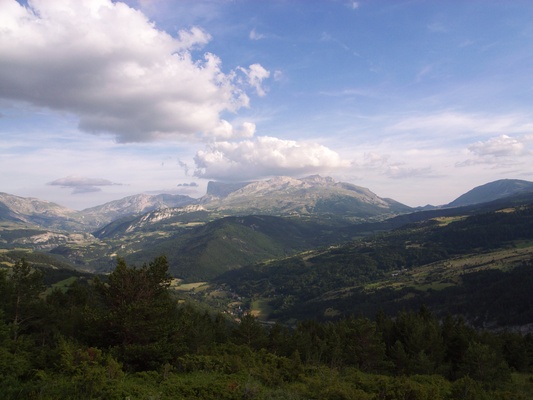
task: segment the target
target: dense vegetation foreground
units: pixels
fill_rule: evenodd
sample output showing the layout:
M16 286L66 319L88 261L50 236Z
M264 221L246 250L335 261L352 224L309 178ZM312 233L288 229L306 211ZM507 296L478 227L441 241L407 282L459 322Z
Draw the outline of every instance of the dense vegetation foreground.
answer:
M12 268L0 271L0 398L5 399L390 399L532 399L533 380L529 374L533 365L533 336L507 332L493 333L474 331L462 319L449 317L439 320L424 307L417 312L401 312L393 317L379 314L375 320L351 317L332 322L303 321L291 328L280 325L264 326L249 314L237 322L229 321L221 315L212 315L189 304L177 302L169 285L168 264L163 256L139 268L131 268L120 258L115 269L106 279L94 278L91 282L75 281L66 288L45 291L43 273L33 268L23 258Z

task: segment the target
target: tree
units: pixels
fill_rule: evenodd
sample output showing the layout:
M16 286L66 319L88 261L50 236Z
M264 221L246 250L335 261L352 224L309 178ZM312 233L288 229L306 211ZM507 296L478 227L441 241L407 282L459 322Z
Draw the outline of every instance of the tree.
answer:
M233 333L234 339L237 344L244 344L256 350L257 350L266 346L268 339L266 332L257 319L257 318L250 314L247 314L242 317L239 325L235 329Z
M97 287L102 297L104 309L102 325L103 332L99 335L103 341L100 345L113 347L121 360L135 370L143 370L156 368L172 359L176 345L173 336L177 321L177 312L176 303L169 293L170 276L168 274L168 263L165 256L157 258L152 262L139 268L128 267L124 259L119 258L115 270L110 274L107 282L98 282Z
M487 345L476 342L472 342L468 348L459 370L463 376L468 376L473 379L482 382L487 388L494 388L499 385L508 382L511 378L511 374L507 364L498 353L494 349Z
M365 318L357 318L352 317L339 323L340 331L343 338L344 345L343 354L347 365L354 365L364 371L371 372L377 371L383 366L385 359L385 345L375 323Z
M26 260L23 258L15 263L9 276L4 276L2 280L3 292L3 307L6 312L6 316L12 327L12 334L13 340L17 341L20 333L23 329L29 326L30 322L40 314L37 311L38 306L42 304L39 297L44 288L43 281L43 273L38 270L33 270Z

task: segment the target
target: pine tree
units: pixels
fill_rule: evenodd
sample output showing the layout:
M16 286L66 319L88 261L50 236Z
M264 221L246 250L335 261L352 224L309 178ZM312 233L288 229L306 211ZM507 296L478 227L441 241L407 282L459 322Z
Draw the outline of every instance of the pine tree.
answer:
M119 358L133 369L138 370L153 369L174 358L177 344L172 340L177 321L177 307L169 292L170 278L168 274L168 263L165 257L159 257L152 262L139 268L128 267L124 259L118 259L116 269L111 273L107 282L98 282L97 287L102 297L104 308L101 337L104 342L99 344L105 347L110 346L114 348Z

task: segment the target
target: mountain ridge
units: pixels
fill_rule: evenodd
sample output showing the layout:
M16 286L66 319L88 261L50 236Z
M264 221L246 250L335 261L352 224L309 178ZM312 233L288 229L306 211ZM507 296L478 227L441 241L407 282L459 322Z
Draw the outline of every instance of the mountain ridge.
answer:
M134 222L136 217L143 218L143 224L190 213L202 213L199 220L203 222L231 215L247 215L258 214L312 218L339 218L353 222L365 222L369 220L380 220L418 210L402 204L392 199L381 198L367 188L344 182L337 182L333 178L312 175L300 179L282 176L260 181L235 183L209 182L206 194L198 199L182 195L160 194L156 195L138 194L79 211L72 210L55 203L30 197L26 198L5 193L0 193L0 221L22 226L53 231L82 232L86 233L100 230L111 223L125 219ZM437 208L448 208L483 203L521 193L533 192L533 182L514 179L505 179L488 183L474 188L446 205Z
M444 206L447 207L454 207L472 205L493 201L521 193L529 192L533 192L533 182L516 179L501 179L475 187L457 198L453 201Z
M213 214L213 219L230 215L244 215L248 214L324 216L358 219L387 216L411 211L411 208L391 199L382 199L368 189L347 183L337 182L331 178L315 175L299 179L282 176L263 181L234 183L209 182L207 194L197 200L183 195L160 194L156 195L138 194L79 211L72 210L51 202L34 198L25 198L5 193L0 194L0 220L24 224L51 230L65 230L71 232L92 232L124 217L137 216L163 209L175 209L177 213L189 212L186 207L199 207Z
M412 210L412 208L390 199L382 199L368 189L347 183L337 182L330 177L323 177L319 175L314 175L298 179L284 176L250 183L228 193L222 198L214 199L209 202L202 202L206 209L242 214L295 215L293 214L308 215L318 214L325 215L343 214L343 218L350 218L358 219L405 212Z

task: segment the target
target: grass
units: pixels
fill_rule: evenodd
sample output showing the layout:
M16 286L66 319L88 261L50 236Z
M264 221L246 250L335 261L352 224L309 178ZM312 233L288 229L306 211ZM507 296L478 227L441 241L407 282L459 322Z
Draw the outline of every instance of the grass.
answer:
M73 276L61 281L57 282L46 289L45 293L44 293L46 296L52 293L53 290L57 288L64 292L65 291L77 280L77 278Z
M256 317L262 320L266 320L272 312L273 310L269 303L268 299L257 299L253 301L252 300L251 309L251 314Z
M391 276L383 280L365 285L367 291L372 292L386 288L391 288L397 290L407 287L422 291L433 290L442 290L461 283L461 274L491 269L508 270L520 265L524 261L529 261L533 256L533 242L529 241L522 241L515 244L511 247L484 253L471 254L436 262L408 270L402 271L402 273L395 276Z
M182 284L174 287L175 290L189 292L189 291L193 291L206 290L209 285L205 282L196 282L194 283Z
M439 226L445 226L450 224L451 223L463 220L467 218L466 216L454 216L452 217L439 217L433 218L433 220L438 222L439 224Z

